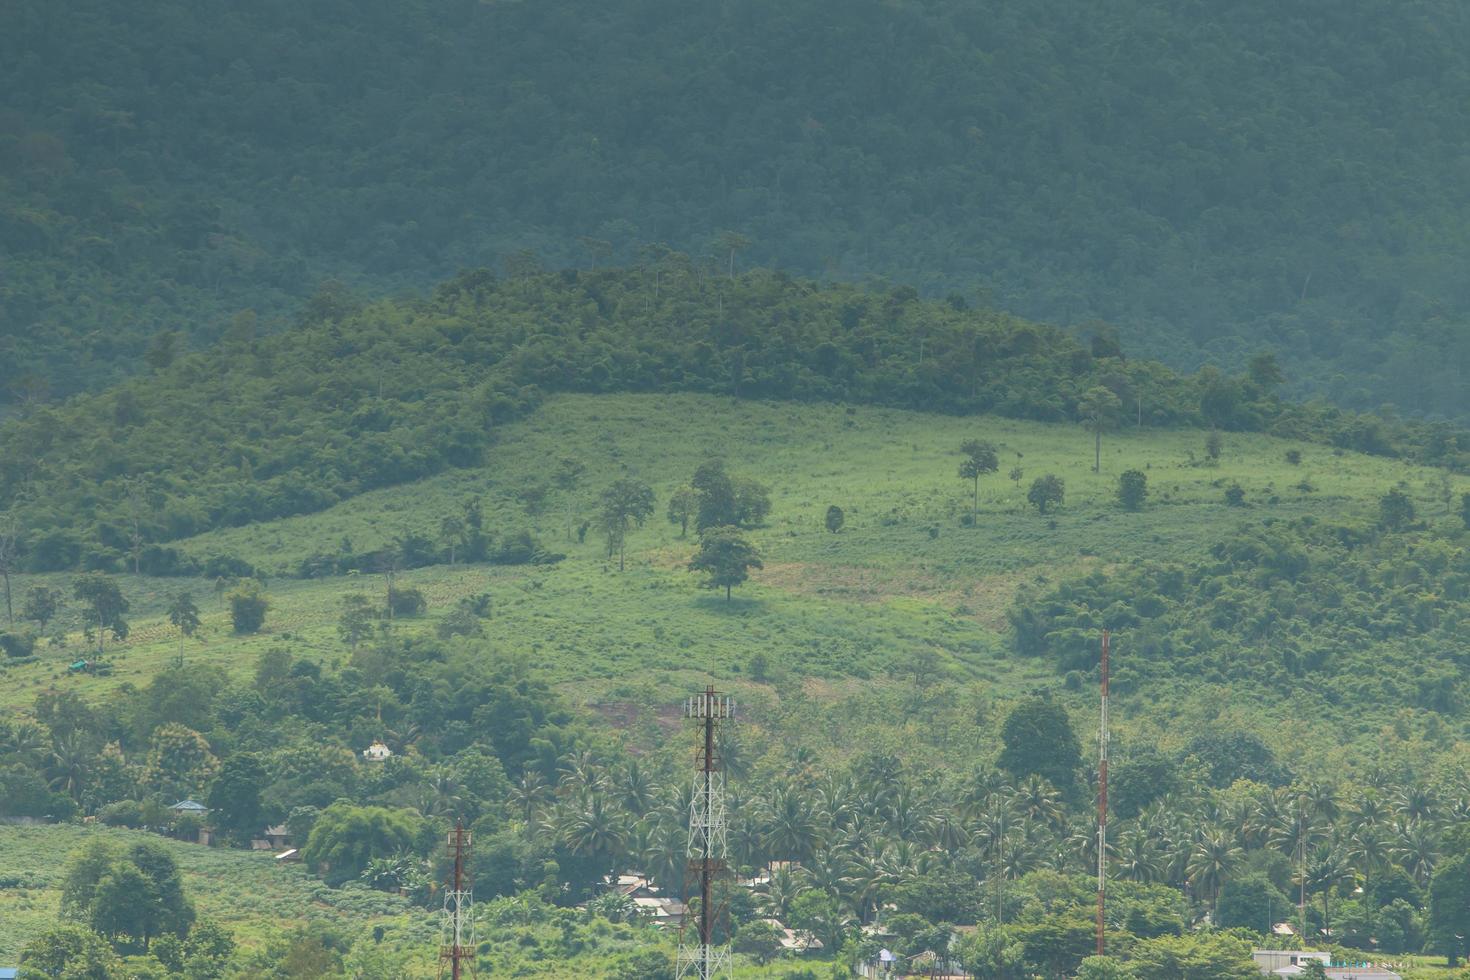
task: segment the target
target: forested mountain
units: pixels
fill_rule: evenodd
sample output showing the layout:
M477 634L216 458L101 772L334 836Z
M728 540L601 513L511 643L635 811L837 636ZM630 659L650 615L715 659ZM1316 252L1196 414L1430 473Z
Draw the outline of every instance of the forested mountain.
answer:
M839 278L882 276L1068 326L1100 318L1116 325L1134 350L1189 368L1209 359L1234 369L1260 349L1275 348L1294 379L1289 393L1320 391L1348 405L1463 416L1470 303L1462 278L1470 202L1462 176L1470 130L1470 14L1451 0L1220 4L1030 0L984 6L952 0L766 0L709 6L660 0L520 2L466 0L150 3L20 1L6 6L0 43L0 387L19 402L94 386L170 351L159 331L177 327L197 345L219 336L237 311L255 309L267 324L333 275L372 293L413 286L532 250L549 266L590 266L659 242L739 266L754 262Z

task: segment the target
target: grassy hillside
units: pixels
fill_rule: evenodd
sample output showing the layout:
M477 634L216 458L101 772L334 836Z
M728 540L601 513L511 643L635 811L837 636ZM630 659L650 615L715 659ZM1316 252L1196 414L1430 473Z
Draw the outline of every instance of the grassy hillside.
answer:
M660 0L355 4L326 0L290 5L55 3L14 4L0 46L0 318L6 324L0 386L15 401L92 387L140 365L159 328L179 329L196 343L219 337L242 308L274 322L330 275L376 295L533 250L553 267L594 265L659 242L727 264L730 230L751 242L739 259L849 280L882 275L1066 324L1112 321L1138 350L1189 368L1209 359L1237 368L1256 350L1274 346L1291 367L1295 393L1320 390L1359 409L1391 401L1410 411L1464 416L1466 294L1458 282L1469 202L1463 188L1467 19L1450 0L1403 6L1378 0L1287 6L1029 1L979 13L968 3L759 2L728 11Z
M242 946L258 947L305 920L318 920L359 933L384 924L395 939L423 945L433 935L433 919L422 911L411 913L407 901L369 889L334 890L326 887L297 864L280 864L271 853L214 849L173 841L164 842L181 867L186 887L200 914L228 927ZM13 963L27 940L53 925L59 914L61 881L68 853L98 838L127 845L140 840L159 841L155 834L101 827L57 826L0 826L0 918L0 958Z
M503 428L492 467L459 470L403 487L369 492L318 514L216 531L180 542L179 548L202 559L228 553L267 573L273 610L260 636L231 637L227 612L207 581L119 576L136 609L131 637L116 648L113 676L63 677L65 663L84 650L73 609L60 616L66 647L42 646L37 662L9 668L1 702L22 708L47 688L75 689L92 698L125 683L141 684L179 653L175 633L160 616L171 595L192 589L204 611L203 639L185 643L185 656L247 677L259 652L284 644L298 655L331 662L345 656L336 628L341 602L351 592L381 593L384 579L371 573L302 580L290 578L317 556L378 550L407 535L437 536L440 521L472 498L482 498L487 528L527 529L568 558L554 566L438 566L401 573L429 599L428 614L399 626L427 634L466 597L488 591L494 598L487 639L497 656L527 659L581 701L666 701L707 675L740 682L756 651L794 680L821 679L849 692L845 678L890 685L914 650L933 649L953 678L981 681L1006 697L1060 677L1052 663L1017 654L1008 619L1019 593L1039 593L1079 575L1153 561L1186 566L1241 529L1325 514L1371 522L1382 494L1401 481L1432 521L1458 523L1443 501L1470 487L1435 470L1263 436L1230 435L1215 465L1206 465L1204 432L1123 430L1104 437L1103 473L1091 473L1091 436L1080 427L874 409L748 402L705 396L559 396L530 418ZM663 518L662 501L711 453L772 488L772 518L754 535L767 565L730 603L700 587L684 566L695 545ZM654 520L632 534L628 571L619 575L593 530L580 543L569 529L588 517L600 488L626 474L649 482L662 502ZM977 435L999 446L1003 467L982 482L979 521L967 528L970 486L957 476L959 442ZM1297 710L1286 704L1246 723L1283 747L1340 744L1340 731L1281 729ZM1145 677L1137 711L1156 721L1178 711L1204 710L1219 688L1174 697L1166 712ZM1066 504L1043 518L1023 499L1032 479L1049 472L1065 479ZM1153 498L1141 513L1125 512L1115 500L1117 475L1128 467L1146 472ZM549 460L577 458L587 469L574 491L545 490ZM1350 728L1367 735L1403 705L1364 706ZM822 519L832 503L847 513L842 533L828 534ZM17 593L38 582L67 583L64 576L19 576ZM1119 641L1119 671L1131 676L1125 630ZM1224 489L1240 485L1247 507L1228 506ZM1222 635L1204 648L1219 653L1228 641ZM1019 484L1008 477L1012 465L1024 470Z

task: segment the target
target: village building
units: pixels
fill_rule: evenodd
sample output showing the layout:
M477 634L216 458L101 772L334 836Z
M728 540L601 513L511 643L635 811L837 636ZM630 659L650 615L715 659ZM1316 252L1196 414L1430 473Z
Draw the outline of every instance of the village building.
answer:
M776 919L768 918L761 920L774 928L778 934L778 939L783 951L800 954L819 951L823 948L824 944L809 932L802 930L792 930Z
M291 836L284 824L269 826L251 840L251 849L277 851L288 846L291 841Z
M1327 976L1333 980L1402 980L1398 973L1386 966L1365 961L1353 962L1333 962L1331 954L1326 952L1297 950L1271 950L1253 949L1252 954L1253 960L1265 976L1296 977L1305 973L1307 963L1314 961L1321 963Z
M661 889L644 874L636 872L625 872L613 878L605 878L604 883L609 890L631 901L643 918L657 926L677 929L681 927L688 912L688 906L679 899L663 895Z

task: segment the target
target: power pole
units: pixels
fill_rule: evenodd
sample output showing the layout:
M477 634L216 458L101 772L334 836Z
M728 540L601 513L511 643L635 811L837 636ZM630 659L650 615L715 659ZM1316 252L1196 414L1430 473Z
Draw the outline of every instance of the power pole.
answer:
M439 976L443 980L447 963L451 980L475 976L476 948L472 910L472 888L466 869L471 847L471 833L463 828L462 819L448 835L447 852L452 864L444 894Z
M1098 822L1097 840L1098 848L1096 930L1096 950L1098 957L1105 954L1105 927L1104 920L1107 858L1107 796L1109 741L1110 737L1108 712L1110 635L1105 628L1102 634L1101 660L1100 709Z
M697 723L700 734L700 745L696 759L696 781L690 807L688 855L688 874L691 884L697 878L700 905L697 926L697 943L689 943L687 917L681 928L676 977L707 980L730 975L731 963L729 946L714 943L717 914L713 884L725 868L726 848L726 807L723 776L717 751L716 726L719 721L732 719L734 711L734 700L717 692L711 684L705 691L686 700L683 714Z

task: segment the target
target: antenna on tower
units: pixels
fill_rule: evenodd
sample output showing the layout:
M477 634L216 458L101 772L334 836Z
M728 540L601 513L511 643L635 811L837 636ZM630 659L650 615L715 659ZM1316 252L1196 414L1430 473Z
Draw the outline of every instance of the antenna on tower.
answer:
M472 910L472 888L467 868L472 842L471 832L464 829L461 819L447 836L447 853L452 865L444 892L439 977L444 979L446 963L451 980L475 976L476 948Z
M729 947L715 942L716 909L714 891L715 879L725 870L726 846L726 808L723 774L717 749L716 728L718 722L734 718L734 700L710 687L685 701L683 714L697 723L700 739L696 760L696 780L690 806L688 854L688 880L691 885L698 879L699 903L696 943L689 942L687 917L681 928L676 977L709 980L730 974L731 964Z
M1105 955L1105 927L1104 922L1107 858L1107 798L1109 743L1110 738L1108 713L1110 636L1108 630L1104 629L1102 635L1101 658L1099 759L1099 782L1097 828L1098 861L1097 870L1096 949L1097 956Z

